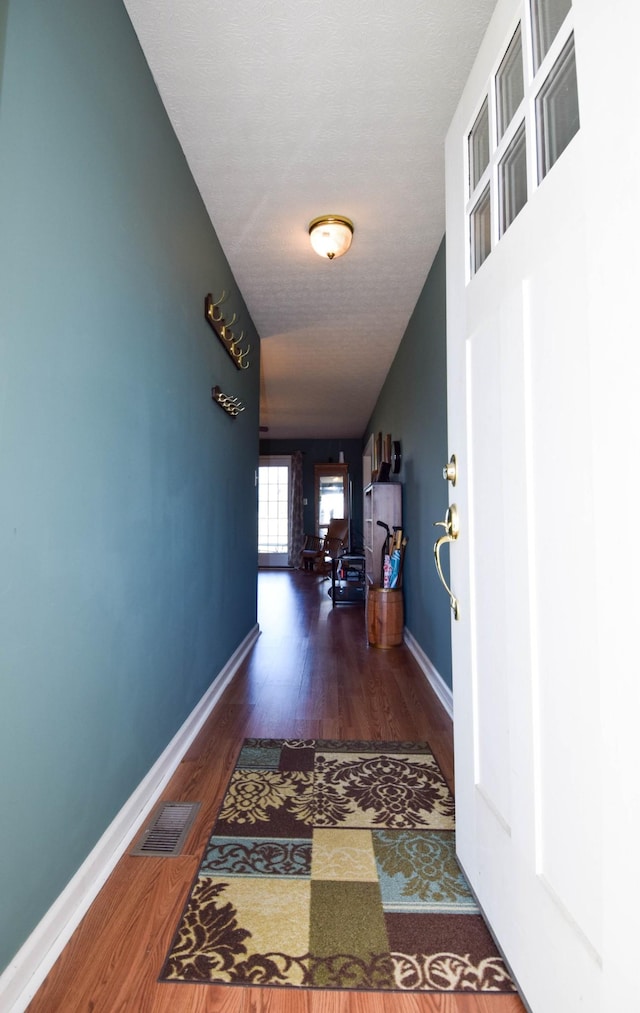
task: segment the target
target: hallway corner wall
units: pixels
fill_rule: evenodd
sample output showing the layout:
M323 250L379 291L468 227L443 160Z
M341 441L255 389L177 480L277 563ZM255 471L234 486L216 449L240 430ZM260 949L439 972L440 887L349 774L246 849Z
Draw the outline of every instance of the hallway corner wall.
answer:
M0 808L12 818L0 842L0 971L11 960L256 621L257 527L255 476L258 454L259 340L167 117L123 4L108 0L7 0L0 116L0 578L2 589L0 644ZM225 289L254 351L249 370L237 371L204 319L204 296ZM234 420L210 400L215 383L241 399L247 410Z
M405 622L413 637L448 687L452 689L452 674L449 602L436 574L433 558L433 545L437 536L433 523L443 519L448 505L448 488L442 477L442 469L449 456L447 438L446 306L445 239L443 238L403 338L388 374L363 439L379 432L401 442L402 464L397 478L403 486L403 524L408 539L404 571ZM449 567L446 550L443 559L445 575Z

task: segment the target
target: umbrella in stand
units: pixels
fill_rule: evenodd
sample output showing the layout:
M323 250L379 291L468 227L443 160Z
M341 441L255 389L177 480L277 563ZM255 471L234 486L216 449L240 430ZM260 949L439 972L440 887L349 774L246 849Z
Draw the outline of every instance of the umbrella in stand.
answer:
M378 520L376 524L386 530L386 536L382 544L381 557L381 563L380 586L384 586L384 566L385 556L388 555L391 535L391 529L385 522Z

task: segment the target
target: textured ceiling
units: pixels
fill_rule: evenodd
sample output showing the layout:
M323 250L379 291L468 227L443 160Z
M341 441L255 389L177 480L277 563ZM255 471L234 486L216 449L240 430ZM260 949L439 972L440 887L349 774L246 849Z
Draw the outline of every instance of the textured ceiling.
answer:
M444 233L444 136L496 0L180 0L125 0L125 4L177 135L232 270L262 340L261 424L269 427L269 438L361 437ZM308 221L323 213L343 213L355 222L352 250L335 262L321 260L309 247Z

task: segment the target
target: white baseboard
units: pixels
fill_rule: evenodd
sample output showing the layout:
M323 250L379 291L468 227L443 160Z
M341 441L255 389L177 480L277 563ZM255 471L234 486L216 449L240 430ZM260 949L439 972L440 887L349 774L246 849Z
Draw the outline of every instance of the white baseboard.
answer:
M451 719L453 720L453 694L451 690L409 630L405 626L404 633L405 643L425 675L429 683Z
M164 751L114 819L79 869L34 930L0 977L0 1009L13 1013L23 1013L42 983L100 890L158 800L182 758L216 705L261 632L256 624L228 661Z

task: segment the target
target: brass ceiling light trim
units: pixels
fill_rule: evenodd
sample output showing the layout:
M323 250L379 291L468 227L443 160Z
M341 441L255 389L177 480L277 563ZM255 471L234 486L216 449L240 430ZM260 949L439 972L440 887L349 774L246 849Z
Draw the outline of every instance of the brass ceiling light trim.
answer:
M332 260L344 255L350 247L354 229L353 222L347 217L340 215L323 215L312 220L309 225L309 234L312 247L319 256Z

